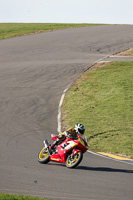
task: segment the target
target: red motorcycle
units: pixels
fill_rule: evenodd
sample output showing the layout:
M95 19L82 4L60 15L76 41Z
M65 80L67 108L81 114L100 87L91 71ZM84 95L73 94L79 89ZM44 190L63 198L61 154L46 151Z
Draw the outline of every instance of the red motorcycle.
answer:
M50 147L50 143L46 140L44 140L44 148L39 152L38 157L38 161L41 163L45 163L45 164L49 162L50 161L65 163L66 167L71 168L73 168L77 166L81 162L83 157L83 153L84 153L89 149L89 145L87 143L86 136L84 139L79 135L77 135L77 138L73 140L74 139L68 138L67 138L60 144L53 149L51 151ZM58 139L58 135L51 134L51 136L53 140L57 140Z

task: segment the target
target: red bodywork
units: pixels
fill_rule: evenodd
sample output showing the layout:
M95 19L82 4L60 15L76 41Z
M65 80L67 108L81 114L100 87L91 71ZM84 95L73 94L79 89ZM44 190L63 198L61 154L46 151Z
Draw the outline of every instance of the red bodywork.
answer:
M57 154L53 154L50 156L50 160L56 162L60 162L65 163L66 161L67 156L68 152L73 152L73 156L74 154L75 156L78 151L82 151L82 153L85 153L88 149L88 145L86 141L79 135L77 136L79 137L75 140L68 138L66 138L64 142L62 142L59 146L58 144L57 150ZM53 140L57 140L58 136L58 135L51 134L51 136Z

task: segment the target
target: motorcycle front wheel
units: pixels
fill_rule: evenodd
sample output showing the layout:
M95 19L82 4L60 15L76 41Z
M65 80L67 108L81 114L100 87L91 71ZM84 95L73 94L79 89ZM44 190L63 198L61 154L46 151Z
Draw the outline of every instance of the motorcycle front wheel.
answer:
M38 157L38 161L41 163L45 164L49 162L50 160L50 156L46 148L45 147L39 152Z
M66 160L66 161L65 165L66 163L66 167L70 168L74 168L75 167L78 165L79 165L80 161L81 162L83 157L83 153L80 151L78 151L76 155L70 154L68 156Z

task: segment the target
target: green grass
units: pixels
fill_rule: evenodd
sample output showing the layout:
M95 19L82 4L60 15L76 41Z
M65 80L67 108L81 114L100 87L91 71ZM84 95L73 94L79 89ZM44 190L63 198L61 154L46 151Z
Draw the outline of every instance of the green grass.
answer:
M0 193L0 200L49 200L51 199L43 198L35 197L20 195L8 194Z
M76 82L72 88L68 92L64 100L63 107L63 113L65 113L67 123L71 126L78 122L84 124L86 128L86 135L88 139L88 143L91 145L90 149L94 151L100 151L109 152L131 156L133 156L133 61L129 62L113 62L102 67L94 69L89 72L85 72Z
M0 39L3 39L13 37L26 35L36 33L50 31L55 30L68 28L75 27L98 25L101 25L99 24L67 24L51 23L0 23Z
M131 50L130 53L131 54L133 55L133 50Z

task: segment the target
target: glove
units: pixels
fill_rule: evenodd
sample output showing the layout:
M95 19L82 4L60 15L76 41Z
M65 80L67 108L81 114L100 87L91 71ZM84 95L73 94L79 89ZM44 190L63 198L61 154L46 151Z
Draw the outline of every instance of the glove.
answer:
M65 139L65 135L61 134L58 136L58 140L64 140Z

